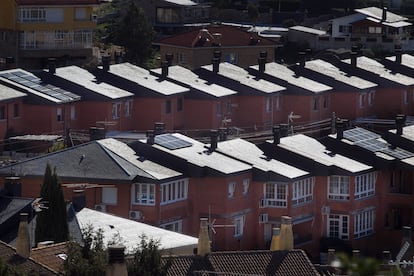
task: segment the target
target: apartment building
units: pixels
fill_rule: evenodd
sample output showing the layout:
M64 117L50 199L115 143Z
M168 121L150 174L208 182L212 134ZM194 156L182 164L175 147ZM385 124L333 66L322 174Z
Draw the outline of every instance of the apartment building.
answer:
M56 1L44 0L40 1L32 0L6 0L1 2L0 9L0 46L1 58L17 67L40 68L46 64L47 58L53 57L57 58L59 63L63 63L69 60L73 62L80 60L83 62L92 56L92 44L93 32L96 27L96 24L92 9L100 3L96 0L78 0L74 1L62 0Z

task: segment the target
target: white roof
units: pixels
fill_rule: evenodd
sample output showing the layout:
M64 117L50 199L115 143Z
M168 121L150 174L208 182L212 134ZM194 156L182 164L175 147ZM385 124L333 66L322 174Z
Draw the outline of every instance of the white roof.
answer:
M404 75L400 73L393 72L389 69L387 69L384 65L377 61L373 59L363 56L357 58L357 67L361 68L367 71L377 74L381 77L388 80L396 82L400 84L407 85L414 85L414 78ZM343 60L343 62L351 64L351 59L346 59L348 60Z
M219 70L218 74L223 76L237 81L244 85L258 90L265 93L273 93L282 91L287 89L286 88L263 79L259 79L254 76L249 74L249 72L242 68L238 66L231 64L227 62L219 63ZM213 65L209 65L201 66L209 71L213 71Z
M167 80L162 80L160 81L158 77L151 75L149 71L145 69L129 63L123 63L119 64L115 64L110 66L110 73L126 79L146 88L156 92L163 95L172 95L189 91L189 89L174 83Z
M332 87L326 85L313 80L301 76L297 76L295 72L287 67L283 65L279 64L275 62L266 63L265 68L265 73L282 80L287 82L292 85L305 89L313 93L318 93L328 91L332 89ZM250 67L258 71L258 64Z
M317 35L323 35L327 34L326 31L316 29L303 26L293 26L288 29L303 32L304 32Z
M82 68L75 66L68 66L66 67L57 68L55 75L62 78L82 86L94 92L102 95L112 99L118 99L126 97L132 97L134 94L111 85L103 82L99 82L93 74L86 70Z
M325 146L315 139L302 134L292 135L294 136L285 137L281 138L280 142L277 146L281 147L315 161L326 166L335 166L348 171L354 173L362 172L367 170L372 169L372 167L339 154L332 154Z
M306 68L319 73L323 74L343 83L353 86L357 88L362 89L372 88L378 85L374 83L353 75L352 75L340 70L339 68L328 62L318 59L319 60L314 60L306 62L305 67Z
M178 253L183 254L193 254L193 249L197 246L198 238L186 235L156 227L143 223L127 219L106 213L101 212L86 208L84 208L75 215L80 225L81 229L85 229L90 225L94 230L103 229L103 242L105 246L113 240L115 236L119 236L122 244L126 247L126 254L132 254L140 242L140 236L144 235L149 238L159 242L159 249L166 250L174 254Z
M202 79L192 71L181 66L175 65L173 66L169 66L168 71L168 77L172 78L184 84L190 85L193 88L200 91L215 97L220 97L232 95L237 94L237 91L232 90L216 84L210 83L206 80ZM161 68L153 70L153 71L159 74L161 73L162 69Z
M178 5L187 6L193 6L198 4L193 1L189 0L165 0L163 1Z

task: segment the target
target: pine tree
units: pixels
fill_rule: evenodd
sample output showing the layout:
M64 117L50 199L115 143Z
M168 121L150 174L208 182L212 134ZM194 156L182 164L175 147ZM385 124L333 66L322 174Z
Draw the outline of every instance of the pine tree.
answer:
M37 215L35 235L36 243L43 241L53 241L56 243L66 241L68 240L69 234L67 220L67 211L60 179L57 174L55 167L53 174L49 163L47 164L44 176L43 185L42 183L40 196L47 208L42 209Z

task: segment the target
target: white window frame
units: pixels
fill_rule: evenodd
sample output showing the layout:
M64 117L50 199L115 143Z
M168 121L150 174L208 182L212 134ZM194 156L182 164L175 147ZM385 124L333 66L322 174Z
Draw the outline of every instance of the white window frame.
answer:
M243 215L239 216L238 216L233 219L234 229L234 237L239 237L243 236L245 223L245 216Z
M264 202L263 207L268 207L285 208L287 207L288 195L288 187L287 183L281 183L269 182L264 184L264 191L263 200Z
M161 205L169 204L172 203L184 200L186 200L188 196L188 179L178 179L180 180L170 181L172 182L162 183L160 186L161 195L160 196Z
M113 103L112 104L112 119L118 119L120 118L121 104L120 102L115 102Z
M247 178L243 180L243 195L247 195L249 190L250 183L250 179L248 178Z
M102 190L102 203L109 205L116 205L118 201L117 200L117 190L119 190L115 187L103 187Z
M333 175L328 177L328 199L333 200L349 200L350 196L350 176L345 176Z
M154 206L156 197L155 192L155 184L147 183L134 183L133 186L132 196L132 200L133 204L138 205L147 205Z
M70 116L71 120L75 120L76 118L76 109L75 105L71 105L70 108Z
M230 182L228 184L228 198L233 198L235 193L236 187L236 182L234 181Z
M131 115L133 101L131 100L126 100L124 106L125 106L124 115L126 117L132 116Z
M375 189L377 176L376 172L372 172L365 174L356 176L354 180L355 186L354 198L356 199L360 199L370 197L374 195L375 195Z
M360 211L356 214L354 216L354 237L355 239L360 238L367 236L368 236L374 233L375 213L375 208L370 208L372 209L365 209Z
M348 215L336 214L329 214L327 220L327 236L331 238L338 238L342 240L348 240L349 238L349 217Z
M382 33L382 29L381 27L373 26L369 26L368 29L368 33L373 34L380 34Z
M46 20L46 9L43 7L32 7L30 8L18 8L18 19L17 17L18 22L45 22Z
M310 178L303 179L298 181L295 181L292 185L292 205L296 205L305 204L311 202L313 199L314 177L310 177Z
M182 227L182 220L178 220L170 222L161 224L160 227L161 228L171 231L179 233L181 233L183 232Z

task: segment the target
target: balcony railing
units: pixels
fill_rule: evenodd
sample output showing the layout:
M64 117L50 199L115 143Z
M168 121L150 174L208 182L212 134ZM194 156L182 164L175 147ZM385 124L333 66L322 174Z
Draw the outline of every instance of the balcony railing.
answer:
M79 49L92 48L92 42L93 34L92 30L84 30L86 31L64 32L24 32L20 34L20 49L40 50L49 49Z

